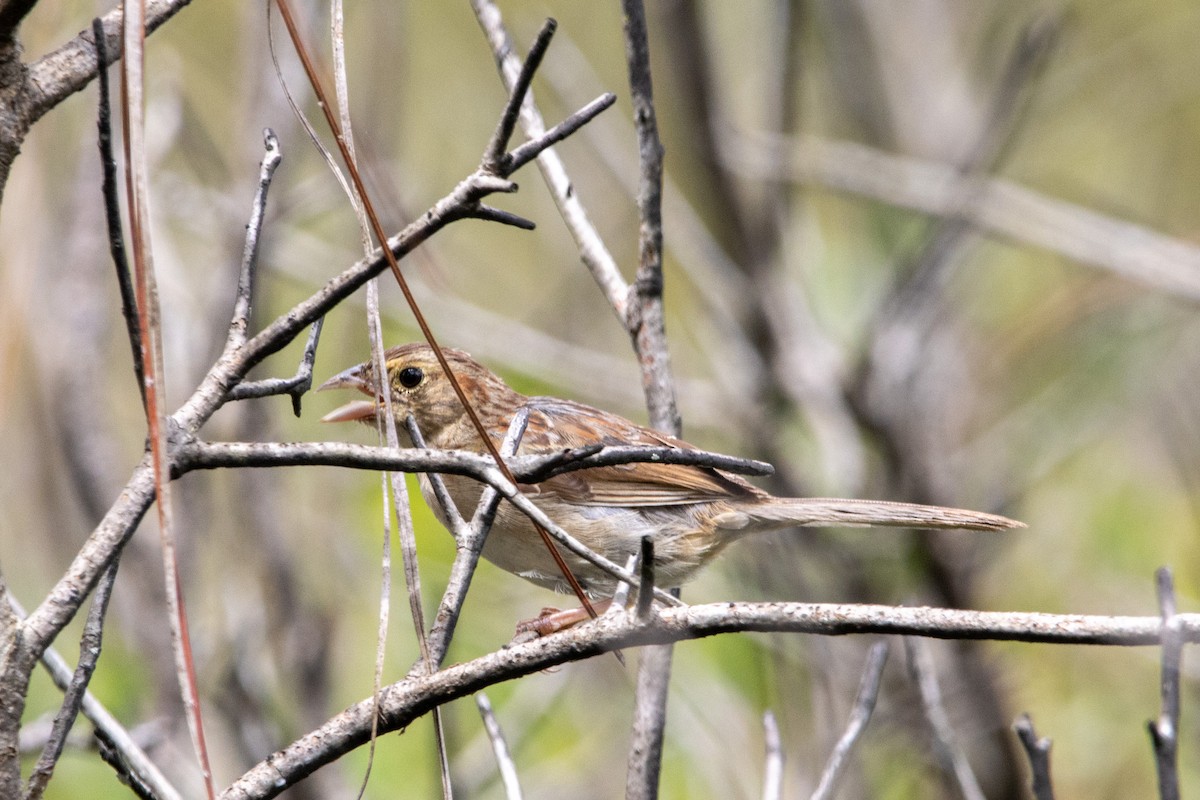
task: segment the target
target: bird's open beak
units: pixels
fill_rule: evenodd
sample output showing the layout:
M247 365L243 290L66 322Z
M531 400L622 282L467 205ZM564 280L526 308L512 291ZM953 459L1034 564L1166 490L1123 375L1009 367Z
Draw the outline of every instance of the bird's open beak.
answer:
M375 418L377 403L373 401L356 400L335 409L321 418L322 422L360 421ZM354 388L368 395L374 394L363 374L363 365L358 365L335 375L318 387L317 391L344 388Z

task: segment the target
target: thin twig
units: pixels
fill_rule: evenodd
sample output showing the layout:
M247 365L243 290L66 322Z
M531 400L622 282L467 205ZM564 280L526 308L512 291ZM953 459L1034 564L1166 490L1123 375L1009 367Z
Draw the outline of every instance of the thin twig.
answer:
M225 352L232 352L244 345L247 339L257 267L259 244L268 191L275 171L282 159L278 139L270 128L264 130L265 155L261 167L259 184L252 206L251 216L247 224L242 263L232 319ZM239 382L228 391L228 399L232 401L285 394L291 395L294 414L299 418L301 411L301 398L311 388L313 367L323 321L323 316L313 323L296 373L293 377Z
M616 102L616 96L611 93L604 93L581 108L568 117L539 136L514 149L509 155L506 168L511 172L515 171L544 152L547 143L555 144L570 136Z
M639 582L635 618L641 620L647 617L651 609L655 586L654 553L654 546L653 539L649 536L642 536L639 560Z
M985 796L957 739L944 705L940 687L937 680L936 669L928 642L907 636L904 641L910 673L919 690L924 713L934 739L935 749L946 773L952 776L964 800L985 800Z
M507 745L503 732L493 712L489 699L482 691L475 695L476 704L479 711L492 748L505 792L506 800L521 800L522 796L518 774Z
M1031 772L1031 790L1036 800L1054 800L1054 795L1050 769L1050 759L1051 739L1044 737L1038 738L1029 715L1024 714L1016 720L1013 727L1028 758Z
M870 721L880 689L882 676L888 653L888 645L886 641L875 643L869 651L848 725L828 759L817 788L812 795L812 800L832 800L854 747Z
M1180 716L1180 678L1184 637L1177 612L1172 573L1168 567L1160 567L1156 573L1156 585L1162 620L1161 637L1162 660L1161 677L1161 697L1162 709L1158 720L1147 723L1154 750L1160 800L1177 800L1180 796L1178 770L1178 736Z
M265 154L261 163L258 186L252 203L252 210L247 224L235 301L226 347L230 349L241 346L246 341L250 320L258 261L259 241L264 220L267 196L275 171L282 159L278 138L271 129L264 129L264 142Z
M532 80L547 50L557 28L557 22L551 18L546 20L529 49L515 81L509 89L509 97L501 116L494 134L485 150L481 165L485 171L500 175L510 173L506 151L514 131L522 103L529 92Z
M42 796L49 781L66 742L67 735L74 724L92 675L98 661L102 645L104 620L113 585L116 577L118 564L114 561L96 587L80 644L80 656L60 708L55 716L50 736L29 778L26 791L26 800L35 800Z
M144 371L142 351L139 341L137 304L129 265L126 256L121 219L116 164L113 152L109 79L106 66L109 62L106 38L101 18L94 18L92 26L99 64L98 75L99 80L98 141L103 177L102 181L109 247L115 270L121 302L121 309L132 353L133 369L144 409L146 404Z
M764 747L764 770L762 800L782 800L783 770L785 758L778 725L774 712L768 709L763 715Z

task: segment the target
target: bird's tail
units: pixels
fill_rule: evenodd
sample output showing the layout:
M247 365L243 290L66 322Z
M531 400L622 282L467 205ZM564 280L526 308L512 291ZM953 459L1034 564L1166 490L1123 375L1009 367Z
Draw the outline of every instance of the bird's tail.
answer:
M903 527L927 529L963 529L993 531L1026 527L1023 523L1002 516L962 509L887 501L823 498L773 498L761 504L722 514L714 522L721 528L728 530L765 530L789 527L848 527L871 526Z

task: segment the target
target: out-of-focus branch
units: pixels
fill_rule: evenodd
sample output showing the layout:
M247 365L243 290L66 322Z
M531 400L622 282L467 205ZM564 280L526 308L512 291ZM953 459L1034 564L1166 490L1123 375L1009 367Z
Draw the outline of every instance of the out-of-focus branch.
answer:
M961 746L958 741L943 702L941 690L937 680L936 669L928 642L910 638L904 641L910 672L919 690L925 716L933 736L936 751L946 773L953 777L964 800L985 800L985 796Z
M744 134L729 155L736 167L758 177L767 177L772 164L771 149L782 147L792 149L791 179L861 196L934 216L960 218L982 232L1058 253L1082 264L1101 269L1152 288L1192 300L1200 300L1200 246L1161 232L1029 189L1005 178L989 177L980 180L968 206L955 205L955 200L963 196L964 184L971 180L948 164L892 154L861 144L806 135L789 139Z
M624 323L629 288L617 264L592 223L556 151L547 148L537 156L538 166L569 231L575 240L583 262L593 276L619 319ZM471 5L492 50L506 88L511 92L521 71L521 61L504 25L498 6L489 0L472 0ZM527 137L536 138L545 135L545 123L536 105L533 93L528 91L521 105L520 120Z
M502 730L493 712L491 704L485 693L476 693L475 699L496 760L502 783L504 787L506 800L521 800L522 795L520 787L518 774Z
M1161 637L1162 659L1161 682L1161 712L1159 720L1147 723L1154 749L1160 800L1177 800L1180 796L1178 769L1178 742L1181 698L1180 682L1184 638L1177 613L1172 573L1167 567L1161 567L1156 574L1158 597L1162 618Z
M1024 713L1014 724L1014 729L1028 758L1032 775L1031 782L1031 790L1036 800L1054 800L1050 769L1050 755L1051 742L1049 738L1037 736L1030 717Z
M454 665L434 674L408 678L383 689L380 732L401 729L432 708L497 683L612 650L740 631L768 631L834 635L862 633L901 634L942 638L992 639L1028 642L1151 646L1159 644L1161 621L1158 617L1063 615L844 604L770 603L721 603L655 610L644 623L625 615L609 615L547 637L513 645L466 663ZM373 704L368 697L252 768L222 793L223 800L273 797L324 764L365 743L369 737ZM1200 643L1200 614L1178 614L1177 619L1183 640Z
M868 655L848 725L828 759L817 788L812 795L812 800L831 800L853 749L869 722L880 690L883 671L888 653L888 645L886 641L874 644Z
M781 800L782 796L784 753L777 721L772 711L768 710L763 714L763 721L765 758L763 788L761 796L763 800Z

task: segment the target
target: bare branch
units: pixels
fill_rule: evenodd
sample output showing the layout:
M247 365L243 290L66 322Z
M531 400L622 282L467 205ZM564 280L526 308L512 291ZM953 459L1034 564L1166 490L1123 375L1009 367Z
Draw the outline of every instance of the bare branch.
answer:
M798 603L721 603L655 610L644 623L625 615L606 616L549 636L518 644L432 674L407 678L383 690L380 731L399 730L433 707L501 682L612 650L740 631L769 631L832 635L872 633L1032 642L1157 646L1162 623L1158 617L1095 616L973 611L953 609ZM372 703L368 697L248 771L225 791L222 799L272 797L322 765L365 743L369 737ZM1184 640L1200 643L1200 614L1179 614L1177 618Z
M1193 300L1200 299L1200 246L1160 232L1028 189L1007 179L993 177L982 179L969 207L954 206L969 180L950 165L890 154L861 144L805 136L790 140L749 137L732 157L747 172L764 177L774 161L766 156L766 148L793 147L791 179L864 196L931 215L960 217L983 232L1048 250L1152 288Z
M1148 727L1153 745L1158 778L1160 800L1177 800L1180 796L1178 772L1178 737L1180 714L1180 678L1184 637L1177 612L1172 573L1169 568L1161 567L1156 574L1157 593L1162 616L1161 637L1162 659L1161 687L1162 709L1158 721L1149 721Z
M509 174L535 158L546 148L570 136L600 113L614 104L617 97L611 93L604 93L547 131L513 150L508 156L507 169Z
M27 800L35 800L42 796L49 781L78 714L101 651L104 621L112 588L117 572L117 562L113 562L104 574L96 588L80 645L80 656L65 693L62 705L55 716L50 736L28 780L26 794Z
M943 702L930 647L926 641L906 637L905 644L910 672L919 689L924 712L934 738L935 749L946 773L952 776L964 800L986 800L983 792L957 739Z
M249 326L258 260L258 248L265 212L267 196L275 171L282 159L278 138L271 129L264 129L264 146L266 152L261 163L259 180L246 230L243 253L232 318L225 350L231 350L245 343Z
M888 653L888 643L882 640L871 647L867 658L848 725L829 757L817 788L812 795L812 800L832 800L851 753L870 720L880 690L882 675Z
M66 44L29 65L26 84L30 111L32 115L31 124L71 94L84 88L97 74L98 62L94 35L90 29L79 34ZM145 4L145 30L148 35L189 4L192 0L147 0ZM120 33L123 9L119 6L101 17L110 63L120 57L123 51Z
M143 357L139 341L137 307L130 269L126 256L121 218L116 165L112 142L111 109L108 74L107 69L99 69L99 104L97 121L99 150L103 177L102 184L109 246L115 269L123 316L132 353L132 362L138 390L145 408L146 402ZM92 33L95 38L98 60L104 64L109 63L107 42L101 20L93 19Z
M1054 800L1050 769L1050 757L1051 739L1037 736L1031 720L1027 714L1023 714L1014 724L1014 729L1027 755L1032 775L1031 789L1036 800Z
M485 693L479 692L474 696L495 756L507 800L521 800L522 795L517 771L507 746L503 731L495 717L490 702Z

